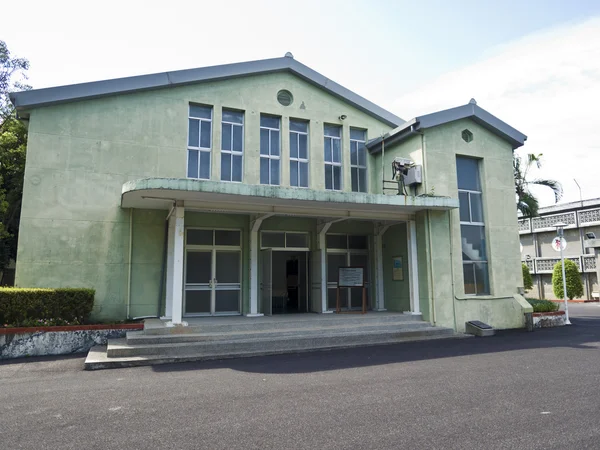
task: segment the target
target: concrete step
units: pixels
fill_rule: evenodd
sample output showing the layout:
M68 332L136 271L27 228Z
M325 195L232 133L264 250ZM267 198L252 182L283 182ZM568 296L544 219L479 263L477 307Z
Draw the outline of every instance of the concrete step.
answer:
M367 314L326 314L320 315L308 313L289 317L281 316L248 318L244 317L214 317L198 319L190 319L188 327L166 327L164 322L158 319L149 319L144 322L144 333L148 335L213 333L237 331L257 331L291 329L312 328L316 325L326 327L335 327L344 324L349 326L369 323L388 324L392 323L403 324L413 322L422 322L422 315L395 313L383 313L371 312Z
M146 356L152 355L181 356L204 354L227 354L236 352L241 353L262 351L267 353L284 351L291 352L313 348L325 348L343 346L349 346L385 343L404 337L410 337L447 336L455 333L452 329L427 326L423 327L388 330L361 330L352 332L332 330L316 333L300 333L281 336L252 337L241 340L237 339L154 344L128 345L126 339L110 340L107 349L108 358L117 357Z
M267 329L247 331L207 332L200 333L168 334L157 335L136 331L128 332L126 336L128 345L151 345L173 343L200 342L232 340L243 340L257 338L278 338L305 335L321 335L325 333L349 333L376 331L393 333L403 330L416 330L431 327L427 322L412 321L400 324L396 323L373 323L369 322L357 325L350 325L345 323L334 326L321 326L315 325L309 328L284 329L280 330Z
M202 352L182 354L155 354L136 356L108 357L107 346L94 346L88 354L84 366L85 370L94 370L155 365L162 364L237 358L281 354L331 350L335 349L390 344L396 344L405 342L441 339L457 339L473 337L469 335L455 333L451 330L440 334L420 335L388 336L376 342L370 341L362 341L351 344L347 340L335 344L331 341L316 343L302 347L297 347L293 349L285 348L270 348L256 349L252 351L242 351L238 348L227 352L220 351L211 353L206 351Z

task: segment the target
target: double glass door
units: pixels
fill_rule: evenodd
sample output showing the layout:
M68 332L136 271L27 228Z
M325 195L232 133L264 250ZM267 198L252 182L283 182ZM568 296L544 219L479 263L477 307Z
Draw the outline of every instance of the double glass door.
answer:
M187 316L240 314L241 286L241 250L230 250L214 248L210 249L186 249L185 289L184 314Z

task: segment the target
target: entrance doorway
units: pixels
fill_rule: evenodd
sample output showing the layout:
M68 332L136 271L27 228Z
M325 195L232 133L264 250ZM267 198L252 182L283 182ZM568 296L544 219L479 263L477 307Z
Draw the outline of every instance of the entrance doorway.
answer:
M308 284L308 252L265 249L261 254L262 261L261 280L261 299L262 313L266 315L281 314L303 313L309 311Z

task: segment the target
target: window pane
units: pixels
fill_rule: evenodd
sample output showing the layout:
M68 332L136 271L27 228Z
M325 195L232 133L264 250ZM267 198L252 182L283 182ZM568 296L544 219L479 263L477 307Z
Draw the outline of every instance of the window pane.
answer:
M198 178L198 151L196 150L188 150L188 167L187 176L190 178Z
M292 120L290 120L290 130L292 131L303 132L307 132L308 130L308 123L304 121Z
M463 192L459 192L459 202L460 222L470 222L469 199L469 193Z
M328 309L332 310L336 310L337 298L337 288L328 288ZM340 301L340 307L346 310L347 306L347 299L348 289L339 289ZM361 291L356 289L352 290Z
M456 161L457 167L457 171L458 189L481 191L481 187L479 177L479 170L478 166L479 162L477 159L462 157L457 157Z
M240 283L240 251L216 251L216 271L215 273L218 284L227 283ZM220 232L216 229L216 233Z
M210 177L210 152L204 151L200 151L200 169L199 178L205 179L209 179Z
M306 159L308 158L308 150L307 139L307 135L301 135L303 134L299 135L299 158Z
M362 308L362 296L363 292L362 289L350 289L351 304L351 308ZM367 305L369 301L368 296L368 294L369 290L367 288L365 291L365 298Z
M207 284L212 277L211 272L212 253L209 251L187 251L186 268L186 283L200 283Z
M353 192L358 192L358 169L356 168L351 168L351 188Z
M232 127L232 125L223 123L225 124L222 124L222 149L225 150L231 150Z
M463 264L464 288L465 294L476 294L475 279L474 272L474 268L472 262Z
M308 163L300 163L299 166L300 171L300 175L299 186L304 187L308 187Z
M341 161L341 147L340 149L341 140L337 139L333 139L332 142L332 161L340 163Z
M231 181L231 154L229 153L221 153L221 180L226 181Z
M188 145L194 147L198 147L199 145L199 120L189 119L189 130Z
M350 128L350 139L364 141L366 140L366 131L353 128Z
M326 234L326 247L333 249L347 249L348 246L347 241L347 235L343 234L342 235L336 234Z
M239 246L241 237L240 236L240 232L237 230L215 230L215 245L222 245Z
M274 185L278 185L280 184L279 177L279 160L273 159L271 159L271 169L270 173L271 175L270 184Z
M262 232L262 247L283 248L285 247L285 234L282 232Z
M278 117L273 117L269 116L261 115L260 122L260 126L272 128L279 129L279 125L280 121Z
M233 146L232 148L234 151L241 152L243 151L243 127L241 126L234 126L233 129Z
M239 307L240 289L236 290L217 290L215 293L215 312L239 312Z
M356 266L364 268L364 276L365 282L369 282L369 274L368 255L364 254L350 254L350 266ZM365 239L366 241L366 236Z
M326 164L325 167L325 185L326 189L331 190L333 189L332 167L332 166Z
M269 155L269 131L265 129L261 129L260 132L260 154L263 155Z
M242 182L242 169L243 163L242 156L238 155L234 155L233 157L232 172L232 181Z
M333 189L336 190L340 190L341 188L341 167L339 166L333 166Z
M349 243L349 248L352 249L367 249L368 247L368 243L367 236L348 235L348 239Z
M324 158L325 162L332 162L332 143L330 138L325 138L324 141Z
M359 184L359 192L367 192L367 186L366 179L367 173L366 169L362 168L358 168Z
M324 128L324 133L326 136L341 137L341 127L332 125L325 125Z
M483 294L490 294L489 283L488 263L475 263L474 266L476 286L476 293L480 295Z
M263 184L269 184L269 161L271 161L267 158L262 157L261 159L260 157L260 183Z
M308 248L308 235L303 233L286 233L286 247L301 248Z
M482 199L482 195L475 193L470 193L471 215L471 222L483 222Z
M290 133L290 157L293 158L297 158L298 156L298 134L296 133Z
M350 151L351 161L351 165L358 165L357 144L358 146L357 142L350 142Z
M186 245L213 245L213 230L189 229L187 231L187 236Z
M190 117L195 117L200 118L211 119L211 110L212 108L204 106L194 105L190 105Z
M339 267L343 267L347 266L346 259L346 254L327 254L327 282L337 282L339 274Z
M274 156L279 156L280 152L280 144L279 131L271 131L271 155Z
M290 185L293 186L298 186L298 162L296 161L290 161Z
M242 124L243 122L243 112L240 112L228 110L223 110L223 121L237 123Z
M185 297L185 313L189 314L210 313L210 304L211 290L186 290Z
M359 142L357 151L358 153L358 164L361 166L365 167L366 165L366 148L364 144L360 143Z
M485 230L483 226L473 225L461 225L461 234L463 261L478 261L487 260L486 254L485 235Z
M203 148L211 148L211 122L205 121L201 121L201 125L200 146Z

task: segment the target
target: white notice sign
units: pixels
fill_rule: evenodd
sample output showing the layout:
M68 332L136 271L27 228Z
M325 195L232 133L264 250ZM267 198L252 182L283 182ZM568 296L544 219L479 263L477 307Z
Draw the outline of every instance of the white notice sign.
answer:
M364 287L364 267L339 267L338 287Z

